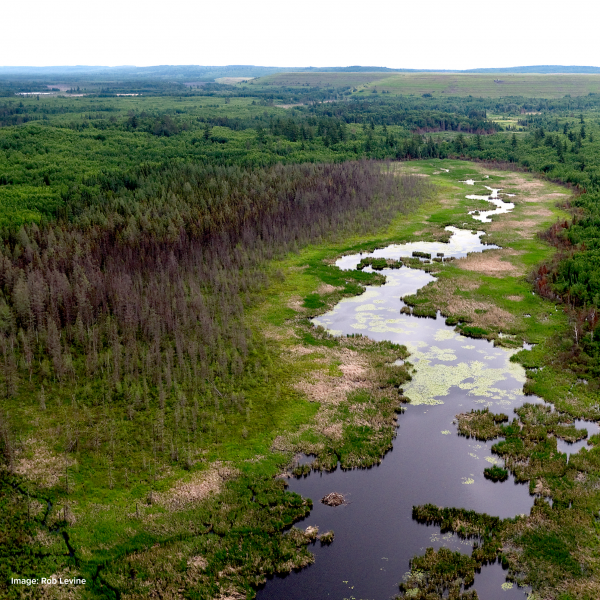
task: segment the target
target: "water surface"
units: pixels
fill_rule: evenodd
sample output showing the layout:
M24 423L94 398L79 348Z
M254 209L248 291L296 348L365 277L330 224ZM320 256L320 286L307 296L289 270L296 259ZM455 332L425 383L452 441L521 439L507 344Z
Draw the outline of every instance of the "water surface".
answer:
M492 193L488 196L478 195L467 195L466 198L473 200L481 200L486 201L496 206L496 209L485 211L469 211L469 213L473 219L486 223L491 222L492 220L492 216L507 213L513 210L515 205L511 202L505 202L499 197L498 193L502 190L485 186ZM509 196L513 196L515 195L507 194Z

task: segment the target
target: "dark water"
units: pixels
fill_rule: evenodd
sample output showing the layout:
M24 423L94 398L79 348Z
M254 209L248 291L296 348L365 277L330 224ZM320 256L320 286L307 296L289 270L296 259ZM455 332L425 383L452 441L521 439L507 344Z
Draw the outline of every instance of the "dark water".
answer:
M326 473L314 472L302 479L289 479L289 489L314 500L314 510L299 526L317 525L322 533L333 528L336 538L331 546L312 545L316 563L297 573L271 579L258 594L259 600L352 599L386 600L398 592L398 584L409 569L409 560L429 547L447 547L469 553L470 543L450 534L441 535L438 527L420 525L412 519L412 505L429 503L466 508L506 518L528 513L534 502L527 485L517 485L512 477L504 483L492 483L483 477L484 468L503 462L491 453L492 442L480 442L459 436L454 420L457 413L485 407L511 415L516 406L539 399L523 396L524 370L509 360L513 351L494 347L490 342L461 337L441 319L422 319L400 313L402 296L413 293L434 279L428 273L403 267L397 270L383 270L388 280L383 287L369 287L362 296L343 300L333 310L313 321L338 335L361 333L377 340L389 340L406 345L412 353L408 360L416 367L413 379L404 389L411 402L399 419L399 427L393 448L378 466L368 469ZM378 250L371 255L392 258L410 255L413 251L444 252L445 256L465 256L467 252L482 251L481 233L453 230L455 234L448 244L420 242ZM515 587L506 590L505 573L499 563L483 567L473 586L483 600L525 598L525 590ZM348 505L329 507L319 502L320 498L333 491L345 494ZM355 268L362 255L341 258L337 265L344 269Z
M455 413L466 408L461 390L452 390L442 406L409 406L401 417L398 435L393 448L379 466L364 470L343 471L339 469L331 473L313 473L305 478L289 480L290 489L315 500L314 510L300 526L319 525L320 531L335 530L335 541L328 547L314 546L315 564L297 574L271 580L259 595L260 599L351 598L386 599L398 592L397 585L408 568L410 558L424 552L425 548L445 546L470 553L469 544L452 535L441 535L438 527L420 525L411 518L413 505L431 503L442 506L458 506L503 517L529 512L532 502L527 485L515 484L513 478L503 483L493 483L483 478L483 469L490 464L492 442L485 443L459 437L452 422ZM474 585L482 598L524 598L523 590L504 591L501 586L505 579L501 566L497 564L483 568ZM350 504L338 507L327 506L317 501L333 490L344 494Z

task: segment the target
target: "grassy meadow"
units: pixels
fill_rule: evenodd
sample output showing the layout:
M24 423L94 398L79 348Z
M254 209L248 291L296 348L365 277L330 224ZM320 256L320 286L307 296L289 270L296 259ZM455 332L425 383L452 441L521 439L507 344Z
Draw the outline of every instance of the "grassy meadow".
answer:
M530 98L561 98L566 95L581 96L600 93L600 75L592 74L526 74L504 73L482 74L425 73L284 73L258 78L252 82L254 86L320 86L352 87L355 94L380 93L384 92L395 95L416 95L431 94L437 97L462 97L469 96L495 98L522 96Z

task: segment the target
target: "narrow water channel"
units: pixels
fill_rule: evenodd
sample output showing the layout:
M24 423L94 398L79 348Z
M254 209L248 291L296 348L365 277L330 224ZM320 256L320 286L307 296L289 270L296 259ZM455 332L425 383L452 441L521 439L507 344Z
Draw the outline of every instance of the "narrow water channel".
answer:
M446 547L470 553L469 543L451 534L440 535L439 527L423 526L412 520L412 506L427 503L471 509L504 518L528 513L534 502L527 485L517 484L512 477L500 484L484 479L483 470L493 464L503 464L490 450L494 442L482 442L458 436L455 414L485 407L512 416L514 407L540 400L521 394L526 371L509 359L515 351L493 346L491 342L463 337L442 319L418 318L401 312L403 295L413 294L435 278L423 271L404 267L394 270L385 268L386 283L381 287L369 286L361 296L343 300L331 311L313 320L336 335L364 334L376 340L387 340L408 346L416 370L404 393L412 400L399 419L399 428L392 449L378 466L369 469L312 473L305 477L289 480L289 489L314 500L314 510L299 526L317 525L322 533L333 528L336 538L331 546L321 547L318 542L311 548L316 556L315 563L302 571L271 579L258 593L258 600L356 599L386 600L394 596L413 556L423 553L427 547ZM416 242L379 249L367 256L396 258L411 256L414 250L458 258L494 247L482 244L482 233L449 228L452 233L449 243ZM502 567L497 563L483 567L473 586L482 600L525 599L525 590L507 585ZM515 205L503 202L495 189L489 188L492 194L484 198L497 206L493 214L510 211ZM333 508L318 501L332 491L342 493L349 503ZM354 269L365 255L344 256L335 263L341 269Z

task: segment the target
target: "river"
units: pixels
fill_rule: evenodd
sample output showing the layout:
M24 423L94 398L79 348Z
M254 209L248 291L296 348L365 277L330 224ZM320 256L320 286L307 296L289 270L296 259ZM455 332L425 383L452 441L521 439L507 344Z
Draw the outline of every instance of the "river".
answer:
M411 402L401 416L393 448L376 468L317 472L289 480L289 489L314 500L314 510L298 527L317 525L321 532L335 530L335 541L329 546L312 545L316 563L301 571L270 579L258 593L258 600L313 600L336 599L386 600L394 596L413 556L424 553L426 548L444 546L470 554L470 543L451 534L440 534L439 527L421 525L412 519L412 506L428 503L471 509L504 518L529 513L534 497L529 494L528 485L516 484L513 477L502 483L493 483L483 477L484 468L503 462L491 453L493 442L481 442L458 435L455 414L488 407L494 412L504 412L512 418L513 409L525 403L542 401L522 394L525 370L509 358L516 351L494 346L490 341L462 337L441 318L420 318L399 312L405 304L399 299L434 281L434 277L422 270L405 267L380 271L387 277L384 286L369 286L362 295L344 300L314 321L335 335L362 334L377 340L387 340L407 346L411 354L408 360L417 368L412 380L404 389ZM482 243L483 232L447 228L452 234L449 243L419 242L389 246L369 254L344 256L335 263L340 269L354 269L364 256L399 258L417 251L457 258L495 247ZM524 600L527 590L508 584L499 562L483 567L473 585L482 600ZM495 210L472 214L472 218L487 221L494 215L510 211L515 205L501 200L498 189L489 188L491 196L476 196L495 205ZM335 490L346 497L347 504L334 508L320 503L318 499Z

